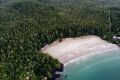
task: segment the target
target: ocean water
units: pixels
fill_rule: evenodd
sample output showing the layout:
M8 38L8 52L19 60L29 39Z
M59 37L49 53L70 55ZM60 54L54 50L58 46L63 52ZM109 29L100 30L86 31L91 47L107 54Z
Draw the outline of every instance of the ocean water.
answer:
M103 53L94 55L90 57L87 57L87 59L80 60L70 63L65 66L65 69L63 73L63 80L120 80L120 50L111 50L113 51L108 51Z

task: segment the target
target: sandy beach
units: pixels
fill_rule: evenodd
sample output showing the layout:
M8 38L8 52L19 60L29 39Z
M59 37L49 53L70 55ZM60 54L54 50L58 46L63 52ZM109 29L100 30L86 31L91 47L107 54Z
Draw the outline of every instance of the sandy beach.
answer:
M94 55L101 52L106 51L118 49L120 48L116 45L111 43L106 42L108 41L103 40L99 37L92 35L88 35L90 36L85 36L73 38L66 38L61 41L63 42L59 42L59 40L54 41L52 44L48 45L47 45L43 48L41 50L42 52L47 53L54 57L55 58L57 58L61 63L66 64L73 61L74 60L78 58L81 58L85 56Z

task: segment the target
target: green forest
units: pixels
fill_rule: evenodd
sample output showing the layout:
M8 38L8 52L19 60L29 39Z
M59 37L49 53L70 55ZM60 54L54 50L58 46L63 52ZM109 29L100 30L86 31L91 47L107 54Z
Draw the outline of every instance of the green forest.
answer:
M60 62L56 59L47 54L40 52L40 49L46 45L52 43L54 40L59 39L73 37L77 37L87 35L95 35L99 36L103 39L115 44L120 45L120 41L118 40L113 39L113 36L118 35L119 37L120 33L120 9L118 3L120 2L119 0L115 0L114 5L110 5L114 2L107 0L102 1L98 0L0 0L0 80L47 80L44 78L48 77L48 78L52 76L52 70L58 66Z

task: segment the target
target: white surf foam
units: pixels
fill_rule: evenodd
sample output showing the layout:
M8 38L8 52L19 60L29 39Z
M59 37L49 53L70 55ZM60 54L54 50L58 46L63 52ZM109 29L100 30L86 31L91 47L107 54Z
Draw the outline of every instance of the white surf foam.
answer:
M98 55L105 54L105 52L107 52L115 50L120 50L119 48L115 48L113 49L109 49L102 51L96 52L92 52L83 56L81 56L72 60L71 60L64 64L64 66L66 66L71 63L79 61L80 63L80 61L84 61L93 56Z

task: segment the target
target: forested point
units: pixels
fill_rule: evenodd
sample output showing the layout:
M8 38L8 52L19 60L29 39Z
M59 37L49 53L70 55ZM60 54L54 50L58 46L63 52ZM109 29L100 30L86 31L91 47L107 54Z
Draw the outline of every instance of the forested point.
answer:
M56 59L47 54L43 53L40 52L40 49L44 46L53 42L54 40L59 39L73 37L77 37L87 35L95 35L99 36L103 39L115 44L120 45L120 40L112 38L114 37L112 36L120 36L120 9L118 5L117 4L113 6L112 7L110 3L104 4L108 6L101 7L104 5L103 2L99 3L98 2L99 6L93 4L90 0L85 0L90 2L84 2L84 0L75 0L77 1L81 1L85 4L75 4L79 2L77 2L72 5L70 4L73 4L74 0L68 1L70 0L61 0L63 2L60 2L57 0L58 2L54 2L51 0L45 0L47 1L41 0L0 0L0 80L45 80L46 77L51 77L52 75L53 69L54 69L59 65L59 61ZM69 1L69 3L66 2ZM109 0L104 0L107 1ZM65 3L63 4L60 3Z

